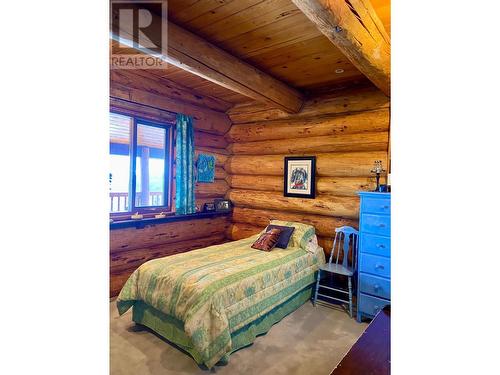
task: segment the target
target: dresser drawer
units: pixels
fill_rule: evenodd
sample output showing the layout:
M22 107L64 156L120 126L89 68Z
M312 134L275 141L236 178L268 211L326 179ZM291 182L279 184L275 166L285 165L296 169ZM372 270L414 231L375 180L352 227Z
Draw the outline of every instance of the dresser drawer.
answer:
M361 212L380 214L385 214L389 215L391 207L391 202L389 198L384 199L376 198L371 198L363 197L361 204Z
M367 234L361 234L361 245L360 250L361 252L390 257L391 241L389 237L384 237L375 235Z
M365 214L363 213L361 217L361 232L368 233L385 236L390 236L390 225L391 223L390 216L382 216L371 214Z
M359 271L376 275L384 277L390 278L390 258L388 258L367 254L361 252L359 260Z
M390 305L390 301L370 296L360 293L359 310L361 312L368 315L372 315L372 316L376 315L378 311L385 307L386 305Z
M375 276L362 273L360 273L359 284L361 292L384 298L390 299L390 280Z

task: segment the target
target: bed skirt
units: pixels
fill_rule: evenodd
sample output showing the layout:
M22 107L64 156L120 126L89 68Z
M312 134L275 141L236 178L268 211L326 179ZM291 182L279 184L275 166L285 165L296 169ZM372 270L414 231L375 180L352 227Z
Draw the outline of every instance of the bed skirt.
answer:
M191 355L198 365L202 365L203 361L200 355L192 344L188 336L184 333L183 322L154 308L147 304L141 301L135 301L133 308L133 313L132 320L137 323L146 326L155 332ZM253 343L257 336L267 333L273 325L298 308L311 298L312 294L312 284L293 295L293 296L283 303L277 306L256 320L241 328L231 334L232 349L230 354L240 349ZM227 364L229 360L229 354L226 354L216 365L222 365Z

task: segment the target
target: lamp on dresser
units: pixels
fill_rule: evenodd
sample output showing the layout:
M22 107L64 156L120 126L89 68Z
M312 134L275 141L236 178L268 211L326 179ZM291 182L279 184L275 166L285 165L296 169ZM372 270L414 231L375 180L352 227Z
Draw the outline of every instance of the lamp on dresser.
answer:
M357 316L358 323L364 318L373 318L379 310L390 304L390 282L391 276L390 272L391 228L391 194L378 192L360 192L360 213L359 236L360 240L359 247L358 273Z

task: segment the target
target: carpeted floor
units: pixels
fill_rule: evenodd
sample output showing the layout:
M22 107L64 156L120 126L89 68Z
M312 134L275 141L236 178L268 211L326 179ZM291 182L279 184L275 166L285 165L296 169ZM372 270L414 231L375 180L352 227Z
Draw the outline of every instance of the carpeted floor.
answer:
M348 351L367 326L366 323L359 324L343 311L319 305L314 307L308 302L273 326L267 334L257 338L253 345L242 349L231 355L229 364L225 366L217 366L214 371L200 368L189 355L185 354L146 328L135 325L131 320L131 309L121 317L118 316L115 301L110 302L110 363L112 375L141 375L202 374L216 373L236 375L297 374L316 375L329 374Z

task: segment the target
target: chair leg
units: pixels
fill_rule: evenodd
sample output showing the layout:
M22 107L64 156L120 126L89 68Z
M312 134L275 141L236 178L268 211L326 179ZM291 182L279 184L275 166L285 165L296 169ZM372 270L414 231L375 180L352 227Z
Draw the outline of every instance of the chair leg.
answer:
M352 296L352 292L351 277L348 277L348 282L349 300L349 312L351 319L353 316L353 311Z
M313 306L317 305L316 304L317 297L319 288L320 278L320 274L321 270L318 270L317 280L316 281L315 292L313 300Z

